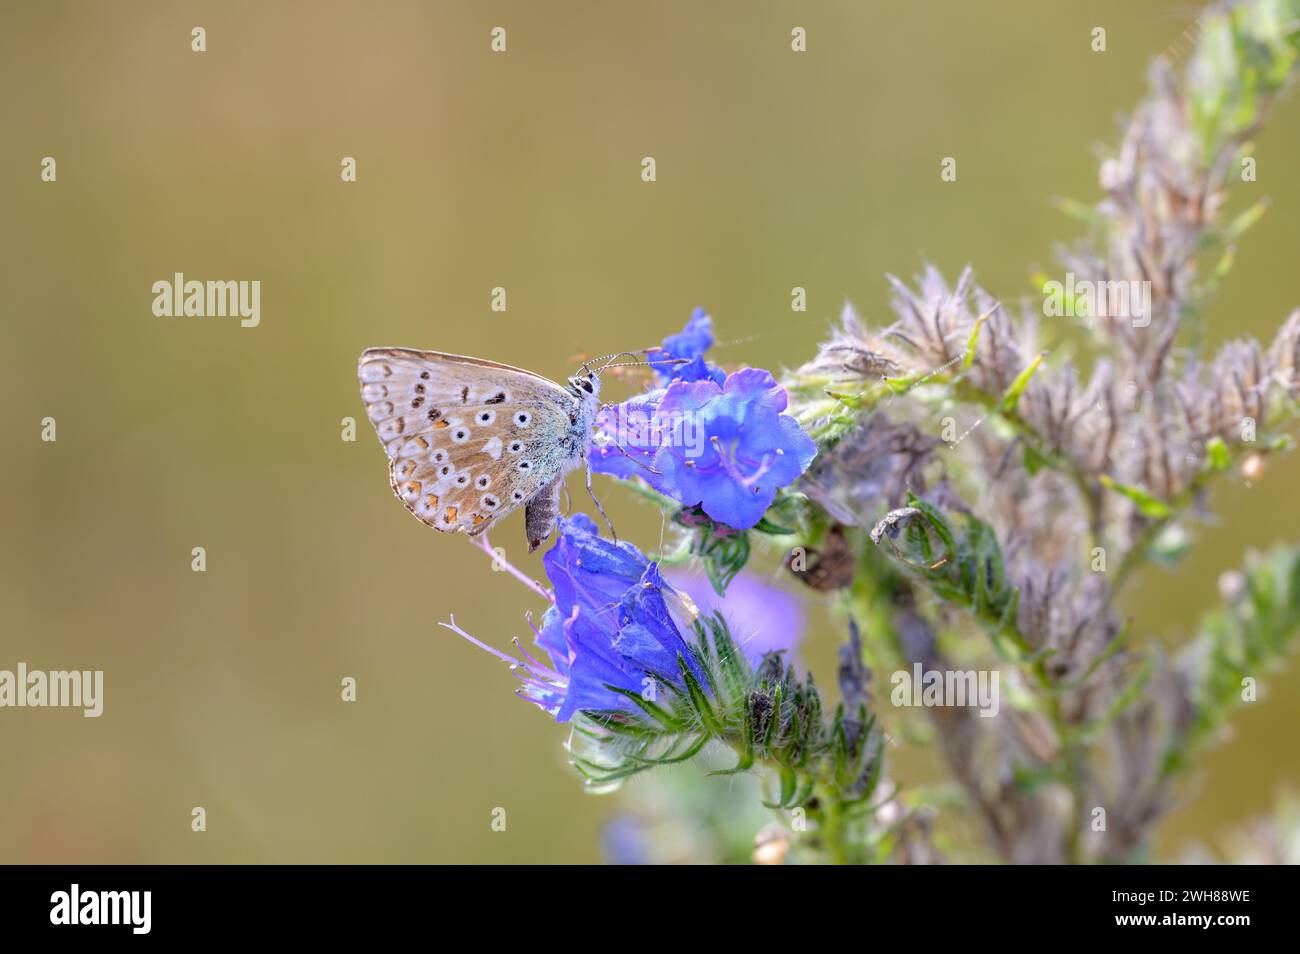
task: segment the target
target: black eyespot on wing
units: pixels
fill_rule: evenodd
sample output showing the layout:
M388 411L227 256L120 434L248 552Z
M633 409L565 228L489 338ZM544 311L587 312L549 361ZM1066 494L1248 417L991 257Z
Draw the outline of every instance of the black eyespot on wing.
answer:
M503 403L506 399L506 392L498 392L498 393L484 402L486 404L496 404Z

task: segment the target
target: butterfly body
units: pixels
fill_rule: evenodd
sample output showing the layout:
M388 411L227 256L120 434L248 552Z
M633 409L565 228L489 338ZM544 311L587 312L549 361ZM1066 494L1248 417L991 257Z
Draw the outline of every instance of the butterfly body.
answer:
M360 356L358 372L367 413L389 459L390 484L396 496L418 520L441 531L480 534L518 507L525 506L525 527L531 551L554 529L564 477L586 460L599 407L600 378L592 372L576 375L564 386L526 370L471 357L399 348L368 349Z

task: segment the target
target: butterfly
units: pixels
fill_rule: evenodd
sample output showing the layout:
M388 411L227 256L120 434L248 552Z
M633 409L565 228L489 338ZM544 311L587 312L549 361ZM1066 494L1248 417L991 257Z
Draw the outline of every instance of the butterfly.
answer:
M534 372L487 360L437 352L395 348L372 348L361 353L358 370L362 399L389 460L390 485L401 503L420 521L440 531L479 535L522 505L530 553L549 537L556 525L564 479L575 468L586 463L600 401L600 375L585 366L563 386Z

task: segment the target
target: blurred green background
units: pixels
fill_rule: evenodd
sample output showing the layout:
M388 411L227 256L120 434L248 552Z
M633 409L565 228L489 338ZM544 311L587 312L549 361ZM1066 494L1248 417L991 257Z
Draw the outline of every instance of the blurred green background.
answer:
M504 646L538 602L465 543L419 526L394 499L358 394L355 357L365 346L398 345L486 356L562 378L576 355L647 346L679 327L695 304L710 309L723 342L718 360L775 367L801 361L848 296L873 321L887 320L885 272L911 276L929 259L951 275L969 261L983 286L1008 299L1033 292L1027 276L1077 229L1048 204L1056 194L1096 200L1096 143L1117 140L1116 118L1141 97L1148 58L1178 41L1198 7L1169 2L663 3L158 3L61 1L0 7L0 273L5 345L1 350L0 667L105 669L105 714L95 721L70 710L0 710L0 862L597 861L599 826L618 803L585 795L563 759L564 732L517 698L505 667L435 626L450 613L479 637ZM1270 214L1240 243L1238 265L1210 312L1211 340L1272 332L1300 299L1295 269L1300 240L1300 101L1282 101L1258 142L1259 178L1244 198L1272 196ZM1165 855L1272 806L1275 790L1300 778L1300 667L1293 667L1234 721L1235 745L1217 748L1160 834ZM1141 632L1174 642L1215 599L1215 578L1251 545L1300 538L1295 454L1254 487L1224 485L1214 498L1221 516L1177 575L1148 570L1131 602ZM179 270L189 278L261 280L262 322L153 317L151 284ZM608 486L604 495L624 536L652 545L660 519ZM827 683L838 633L818 613L806 658ZM493 537L519 556L522 521L515 515ZM808 288L808 314L791 316L791 286ZM489 52L489 30L507 27L508 53ZM341 157L356 157L359 182L340 182ZM958 182L940 182L939 160L957 157ZM490 288L507 288L508 312L489 311ZM1108 29L1108 52L1090 52L1091 27ZM794 25L808 29L808 53L789 51ZM41 157L57 158L58 182L40 182ZM208 832L190 832L191 807L207 808ZM358 679L358 702L339 701L342 677ZM40 442L43 417L57 418L58 443ZM657 158L658 182L639 180L644 155ZM192 27L206 28L208 52L190 52ZM208 572L191 572L192 547L207 548ZM340 440L342 417L358 418L357 442ZM495 806L508 809L507 831L490 830Z

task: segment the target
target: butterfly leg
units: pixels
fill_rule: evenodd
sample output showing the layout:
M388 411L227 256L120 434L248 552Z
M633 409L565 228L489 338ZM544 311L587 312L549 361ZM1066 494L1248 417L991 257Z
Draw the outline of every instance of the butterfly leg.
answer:
M586 488L594 503L598 511L608 526L613 542L617 543L618 539L616 531L600 500L595 496L592 481L592 470L588 460L584 457L585 480Z

